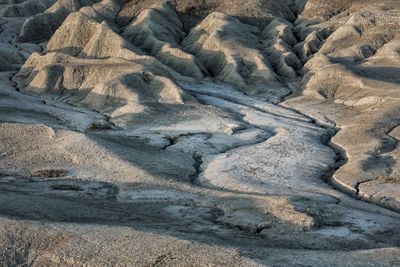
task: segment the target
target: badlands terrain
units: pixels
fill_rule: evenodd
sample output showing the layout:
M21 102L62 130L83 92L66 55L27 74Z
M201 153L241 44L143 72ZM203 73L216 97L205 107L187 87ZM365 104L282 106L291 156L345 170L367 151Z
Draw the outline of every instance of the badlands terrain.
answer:
M337 266L400 266L400 2L396 0L170 0L0 0L0 266Z

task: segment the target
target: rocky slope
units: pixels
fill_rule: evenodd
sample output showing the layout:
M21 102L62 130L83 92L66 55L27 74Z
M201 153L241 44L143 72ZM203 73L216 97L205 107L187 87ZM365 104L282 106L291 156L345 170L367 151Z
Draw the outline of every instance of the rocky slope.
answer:
M0 2L0 84L0 191L0 262L5 265L246 265L328 265L392 266L398 264L400 255L399 156L398 46L398 5L395 1L382 3L355 1L227 1L74 1L11 0Z
M339 188L361 198L398 211L400 207L400 197L398 129L400 123L399 88L399 36L400 10L396 1L372 2L367 5L360 1L344 5L326 4L322 5L314 1L309 1L305 4L303 12L296 21L297 35L302 41L297 47L305 64L302 81L302 96L287 101L286 105L294 107L324 123L341 129L332 141L344 151L347 163L336 172L331 181Z

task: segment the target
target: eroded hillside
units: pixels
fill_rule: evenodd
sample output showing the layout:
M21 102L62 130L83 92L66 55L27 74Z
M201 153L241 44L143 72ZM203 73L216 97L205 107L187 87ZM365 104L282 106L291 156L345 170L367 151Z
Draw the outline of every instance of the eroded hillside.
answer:
M178 1L146 1L0 0L0 154L0 227L1 261L6 265L269 265L396 265L400 256L399 107L399 41L400 5L395 1L241 1L204 0Z

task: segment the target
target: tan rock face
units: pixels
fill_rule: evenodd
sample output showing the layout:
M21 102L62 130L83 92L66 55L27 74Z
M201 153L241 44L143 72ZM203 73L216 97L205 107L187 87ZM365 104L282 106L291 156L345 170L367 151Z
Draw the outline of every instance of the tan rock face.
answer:
M195 266L356 265L395 266L400 256L399 120L399 39L400 7L397 1L369 1L259 0L119 1L115 0L87 1L0 0L0 187L0 265L95 265L151 266L162 265Z

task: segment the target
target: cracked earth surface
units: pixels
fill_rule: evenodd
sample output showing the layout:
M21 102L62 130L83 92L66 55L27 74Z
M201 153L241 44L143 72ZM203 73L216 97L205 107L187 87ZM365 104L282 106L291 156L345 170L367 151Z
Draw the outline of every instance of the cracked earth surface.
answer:
M28 1L0 1L0 95L0 245L0 262L4 265L213 265L217 266L300 265L399 266L400 240L398 142L399 138L397 61L391 58L398 57L398 38L389 29L385 36L380 35L380 28L399 24L398 5L377 6L370 4L358 11L356 4L336 7L336 1L316 12L315 1L273 1L263 11L269 19L243 18L219 2L189 7L179 1L122 2L113 0L93 1ZM320 10L332 10L327 15Z

